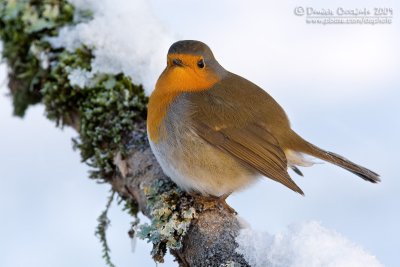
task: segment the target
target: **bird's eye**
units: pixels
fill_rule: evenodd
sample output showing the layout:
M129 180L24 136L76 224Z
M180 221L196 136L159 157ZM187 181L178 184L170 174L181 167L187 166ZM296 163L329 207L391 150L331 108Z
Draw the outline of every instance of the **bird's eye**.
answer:
M197 66L200 68L204 68L205 66L204 60L202 59L201 59L197 62Z

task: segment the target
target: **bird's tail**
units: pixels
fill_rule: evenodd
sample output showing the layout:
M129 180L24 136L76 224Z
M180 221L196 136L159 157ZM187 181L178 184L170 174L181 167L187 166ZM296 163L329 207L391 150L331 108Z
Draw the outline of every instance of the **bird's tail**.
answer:
M293 149L298 152L304 153L323 160L329 162L345 169L351 172L367 181L374 183L380 182L379 174L376 173L364 167L352 162L344 157L335 153L323 150L316 146L308 142L294 132L292 136L296 141L292 143L294 145Z

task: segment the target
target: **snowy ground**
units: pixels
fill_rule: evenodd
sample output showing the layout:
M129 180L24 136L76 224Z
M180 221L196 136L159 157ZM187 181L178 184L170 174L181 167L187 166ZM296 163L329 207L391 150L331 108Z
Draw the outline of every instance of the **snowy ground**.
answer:
M304 20L293 15L294 3L286 1L279 4L262 1L249 2L239 1L158 1L88 0L72 0L77 6L88 7L94 11L95 19L87 24L63 30L63 37L53 40L54 44L72 48L81 42L96 47L93 71L106 72L123 72L131 76L135 82L143 82L149 93L165 63L165 55L171 42L181 39L197 39L208 43L223 67L250 79L270 92L287 111L295 129L306 138L324 148L337 152L382 174L383 183L371 185L344 171L327 164L318 165L304 171L306 178L294 177L307 195L303 198L270 181L262 180L256 185L231 197L228 201L255 230L244 232L240 239L256 246L249 258L262 267L265 259L271 266L381 266L395 266L399 263L397 255L400 246L399 181L396 176L400 129L398 100L400 96L398 71L400 67L400 25L395 16L393 25L306 25ZM70 138L75 134L67 129L61 132L43 117L41 107L32 108L24 121L10 117L11 111L10 102L4 97L0 97L0 161L2 172L0 183L0 208L3 219L0 223L0 251L5 252L4 266L104 266L100 254L100 246L93 236L96 219L105 205L107 188L96 185L86 178L86 167L79 163L79 155L71 151ZM140 241L135 253L131 254L127 232L130 218L114 207L112 214L113 225L109 234L115 262L120 266L154 266L149 257L150 246ZM396 1L363 2L354 0L346 2L346 7L375 7L384 5L399 11L400 6ZM78 83L89 74L78 75L76 71L70 78ZM326 8L335 8L343 5L338 1L331 1ZM175 266L170 258L164 266ZM5 68L0 71L1 82L5 74ZM0 92L7 93L4 84ZM258 256L268 250L264 258ZM301 265L305 261L313 265Z

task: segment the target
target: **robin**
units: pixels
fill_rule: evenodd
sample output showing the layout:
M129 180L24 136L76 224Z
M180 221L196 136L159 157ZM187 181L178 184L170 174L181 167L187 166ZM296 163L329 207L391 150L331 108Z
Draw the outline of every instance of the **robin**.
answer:
M225 198L231 193L244 188L254 182L261 174L282 184L294 191L304 195L302 191L290 177L287 170L291 167L297 174L302 175L297 166L310 166L314 163L303 155L309 155L337 165L372 183L380 182L378 174L337 154L323 150L305 140L292 130L287 115L280 105L267 93L258 86L242 77L225 70L217 61L209 47L200 41L186 40L174 43L168 51L166 68L161 74L151 95L148 107L147 129L151 148L166 175L185 191L197 193L205 196Z

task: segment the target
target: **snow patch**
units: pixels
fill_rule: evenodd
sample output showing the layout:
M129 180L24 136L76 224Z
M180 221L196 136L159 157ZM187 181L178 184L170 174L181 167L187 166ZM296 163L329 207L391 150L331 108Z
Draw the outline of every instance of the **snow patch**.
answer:
M243 255L247 261L251 266L258 267L323 267L382 267L383 265L374 257L335 231L324 228L317 222L309 222L290 226L286 232L275 235L255 231L249 228L242 229L236 240L238 244L237 252Z
M77 86L81 88L87 87L91 86L90 85L89 81L93 78L94 74L95 73L79 68L75 68L77 69L73 69L69 70L69 73L68 78L72 86Z
M69 76L76 84L86 84L86 81L80 79L93 77L94 74L99 73L115 74L122 73L131 77L134 84L143 84L148 94L152 91L156 81L166 64L166 56L169 46L174 42L170 35L162 26L152 13L148 2L144 0L127 1L125 0L72 0L70 1L76 8L89 10L93 12L93 19L73 26L67 26L61 29L58 37L48 38L53 47L64 47L71 52L82 45L93 49L94 58L92 62L91 71L90 75L81 75L77 83L76 77L76 73Z

